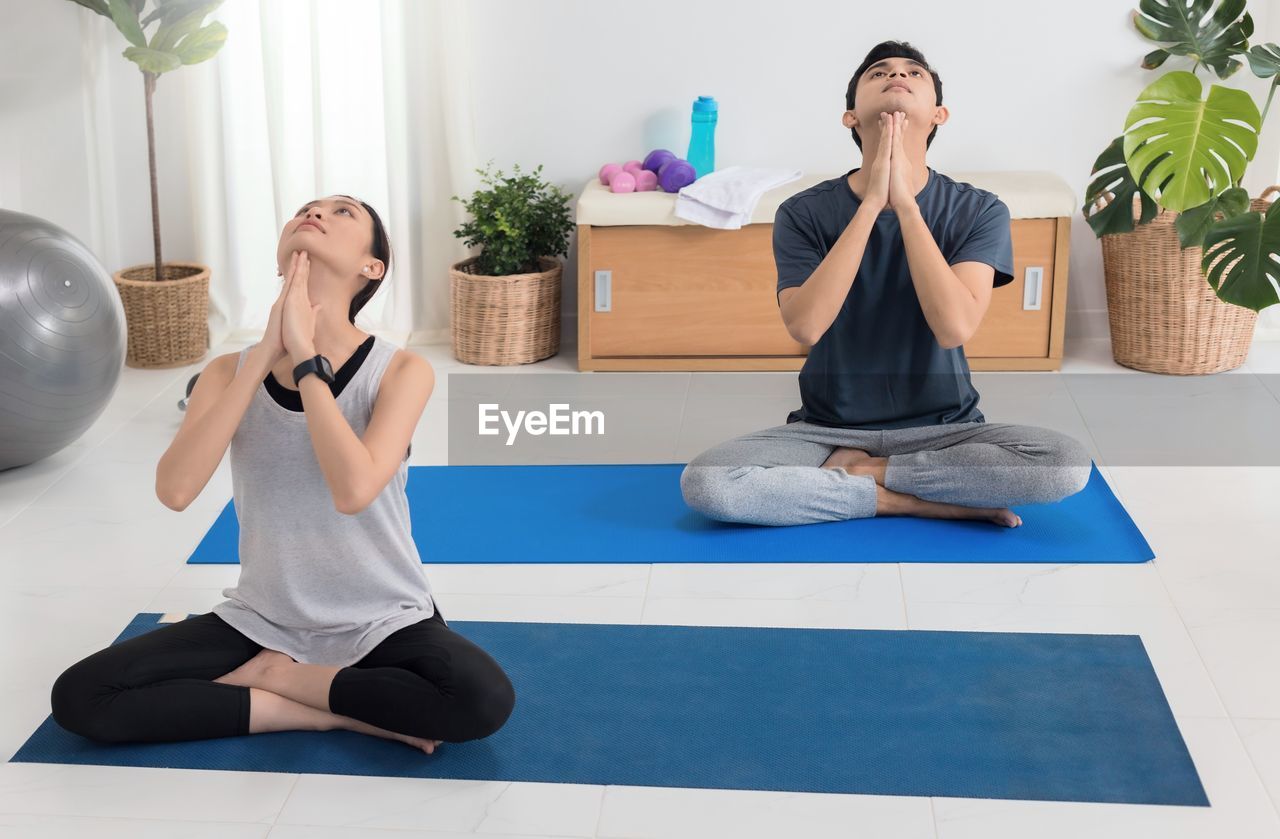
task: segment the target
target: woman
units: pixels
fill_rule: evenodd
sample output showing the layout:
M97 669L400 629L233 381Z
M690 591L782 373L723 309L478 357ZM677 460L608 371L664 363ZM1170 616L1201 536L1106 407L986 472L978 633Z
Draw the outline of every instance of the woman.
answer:
M337 195L308 203L284 227L277 250L278 274L288 273L259 344L214 359L198 378L181 427L157 466L157 495L171 509L182 510L200 493L230 445L234 503L240 526L240 578L214 609L98 651L60 674L50 695L54 720L72 732L103 742L153 742L214 738L270 731L346 729L405 742L430 754L441 743L484 738L504 725L514 706L514 690L504 671L486 652L449 628L435 603L413 539L405 490L409 443L435 382L427 361L355 327L354 316L376 291L391 266L390 244L380 218L367 203Z

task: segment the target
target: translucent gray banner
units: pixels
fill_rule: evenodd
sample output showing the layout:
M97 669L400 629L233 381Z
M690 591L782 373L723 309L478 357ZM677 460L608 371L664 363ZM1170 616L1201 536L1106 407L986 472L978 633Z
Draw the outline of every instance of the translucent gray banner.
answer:
M801 385L798 373L546 373L493 371L448 374L448 457L451 464L640 463L686 462L715 444L746 433L785 424L790 413L801 407ZM1100 466L1280 466L1280 375L1239 371L1202 376L1170 376L1132 371L1111 373L973 372L970 377L979 396L977 407L987 422L1054 429L1080 441ZM965 390L962 376L866 374L806 379L805 388L815 393L892 393L906 405L937 400L941 411Z

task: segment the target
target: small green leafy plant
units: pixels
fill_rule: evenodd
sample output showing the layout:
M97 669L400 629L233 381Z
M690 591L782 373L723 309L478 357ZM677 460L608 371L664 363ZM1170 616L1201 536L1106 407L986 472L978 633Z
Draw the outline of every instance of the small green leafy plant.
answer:
M1280 78L1280 47L1274 44L1248 46L1254 25L1243 0L1224 0L1214 9L1214 0L1141 0L1131 19L1141 35L1164 46L1145 55L1141 67L1154 70L1173 55L1193 59L1192 69L1167 72L1143 90L1126 117L1124 133L1112 141L1094 163L1082 213L1097 237L1134 230L1133 196L1140 196L1139 226L1154 220L1161 208L1178 213L1175 223L1181 248L1203 247L1201 269L1220 300L1258 311L1280 301L1272 279L1280 256L1280 200L1265 211L1251 211L1248 193L1240 185L1247 163L1254 158L1260 131ZM1273 79L1261 114L1249 93L1213 84L1202 99L1202 85L1194 72L1203 65L1225 80L1243 66L1242 54L1256 77Z
M491 161L485 168L476 170L486 188L475 191L470 200L465 201L454 195L453 200L461 202L472 218L454 231L454 236L463 239L468 247L481 246L481 250L473 269L475 273L490 276L502 276L540 271L539 258L568 254L568 238L574 226L570 218L569 193L541 179L541 164L531 173L522 173L518 163L513 167L514 173L509 177L501 171L491 172Z

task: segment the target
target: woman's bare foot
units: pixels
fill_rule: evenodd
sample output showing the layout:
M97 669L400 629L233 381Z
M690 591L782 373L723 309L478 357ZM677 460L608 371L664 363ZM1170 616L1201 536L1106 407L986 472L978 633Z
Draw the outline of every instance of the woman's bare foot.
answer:
M318 709L260 688L250 687L250 733L303 730L316 731L349 730L381 738L399 740L430 755L442 741L413 737L385 730L353 718Z
M286 663L295 661L289 656L279 651L263 648L259 653L234 670L212 681L247 687L261 687L263 678L268 669L280 663Z
M1022 524L1021 517L1007 508L984 508L929 501L910 495L895 492L877 484L877 502L876 515L902 515L928 518L951 519L985 520L1006 527L1016 527Z
M398 740L423 751L427 754L432 754L436 747L443 741L415 737L383 729L353 718L338 715L334 715L337 720L336 727L386 739Z

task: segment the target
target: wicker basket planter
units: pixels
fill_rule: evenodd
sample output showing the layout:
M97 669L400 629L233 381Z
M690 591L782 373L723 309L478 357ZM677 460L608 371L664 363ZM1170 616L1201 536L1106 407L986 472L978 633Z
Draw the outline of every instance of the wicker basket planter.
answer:
M155 369L185 366L204 358L209 346L208 315L208 288L210 273L208 266L183 262L166 262L162 264L163 278L156 282L154 263L138 265L115 272L113 277L125 309L127 325L127 343L126 366Z
M1178 213L1162 209L1154 220L1129 232L1101 236L1112 351L1116 363L1143 371L1184 375L1210 374L1238 368L1248 355L1258 312L1220 300L1201 271L1202 247L1181 249L1174 223ZM1272 185L1251 202L1250 210L1264 210L1269 206L1268 195L1280 188ZM1140 196L1133 196L1135 222L1141 211Z
M562 264L548 257L539 258L542 272L501 276L487 276L474 273L475 256L450 267L452 347L455 358L464 363L482 365L511 365L535 362L555 355L559 350Z

